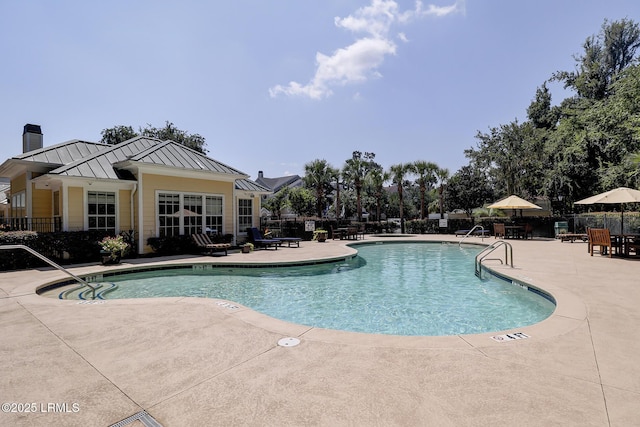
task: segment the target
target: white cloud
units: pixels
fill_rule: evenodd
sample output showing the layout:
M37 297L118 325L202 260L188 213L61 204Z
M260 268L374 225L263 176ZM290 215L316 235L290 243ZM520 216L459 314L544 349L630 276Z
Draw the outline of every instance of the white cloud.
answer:
M396 55L396 46L389 36L392 25L405 25L413 19L431 15L439 17L458 12L464 13L464 0L459 1L450 6L442 7L430 5L424 10L421 1L416 1L414 9L403 12L398 12L398 4L393 0L371 0L371 4L359 9L353 14L343 18L337 17L333 20L337 27L346 29L357 34L365 34L349 46L335 50L331 56L316 52L316 70L314 76L306 86L292 80L287 86L277 85L269 89L270 96L275 97L281 94L292 96L304 96L314 99L321 99L332 95L332 87L364 82L373 77L381 77L378 69L388 55ZM408 41L406 34L401 32L397 36L403 43Z

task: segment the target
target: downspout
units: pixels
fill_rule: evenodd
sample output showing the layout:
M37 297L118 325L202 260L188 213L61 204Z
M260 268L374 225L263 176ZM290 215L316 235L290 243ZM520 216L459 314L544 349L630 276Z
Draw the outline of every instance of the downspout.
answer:
M68 192L68 184L65 182L63 182L62 187L62 231L69 231L69 213Z
M23 215L28 218L32 218L33 207L32 194L33 194L32 189L32 171L27 171L25 175L25 203L26 209Z
M132 231L135 233L136 229L134 219L135 219L134 212L135 211L134 206L134 196L137 190L137 183L134 183L133 186L130 197L130 223ZM140 252L139 249L138 252Z
M237 235L239 231L237 228L238 224L237 223L237 217L236 213L237 207L236 208L237 203L236 186L236 180L234 180L232 184L233 185L232 190L232 221L234 233L233 242L234 245L237 245Z
M138 198L138 206L137 204L138 219L137 224L138 222L138 252L140 255L143 254L144 241L144 237L143 235L144 231L143 222L143 184L142 177L143 173L138 169L138 185L137 183L138 191L137 190Z

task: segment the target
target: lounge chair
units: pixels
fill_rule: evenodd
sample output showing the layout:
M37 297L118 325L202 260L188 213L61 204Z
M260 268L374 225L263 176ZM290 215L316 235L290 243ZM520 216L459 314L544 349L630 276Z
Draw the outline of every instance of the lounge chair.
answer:
M281 242L276 239L264 239L260 231L255 227L251 227L247 229L247 233L249 241L254 244L255 248L259 248L260 247L266 249L272 247L276 250Z
M303 239L296 237L274 237L273 240L276 240L280 242L280 245L287 243L288 247L291 247L292 243L296 245L296 247L299 247L300 241Z
M577 240L580 240L584 242L588 241L588 235L583 233L560 233L555 237L558 239L562 242L568 241L572 243Z
M208 235L204 234L192 234L192 239L198 247L207 251L210 256L215 252L219 252L224 251L225 257L228 253L228 249L232 246L228 243L213 243L210 239Z

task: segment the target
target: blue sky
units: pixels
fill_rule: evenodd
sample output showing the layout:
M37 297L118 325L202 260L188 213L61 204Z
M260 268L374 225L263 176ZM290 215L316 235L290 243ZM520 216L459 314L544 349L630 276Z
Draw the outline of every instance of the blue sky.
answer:
M0 161L20 153L23 125L31 123L42 125L45 146L73 139L99 141L101 130L118 125L162 127L168 119L179 128L206 137L208 156L237 168L255 178L260 169L269 177L304 173L304 164L322 158L339 168L354 150L373 152L383 167L418 160L433 161L453 173L467 163L463 150L476 146L476 132L526 117L526 110L537 90L556 70L575 70L574 54L581 53L584 39L598 33L605 18L611 21L628 18L640 23L640 4L637 0L579 1L546 0L526 1L500 0L435 1L371 0L235 0L230 2L118 0L105 2L32 0L0 2ZM568 95L559 84L550 84L555 104Z

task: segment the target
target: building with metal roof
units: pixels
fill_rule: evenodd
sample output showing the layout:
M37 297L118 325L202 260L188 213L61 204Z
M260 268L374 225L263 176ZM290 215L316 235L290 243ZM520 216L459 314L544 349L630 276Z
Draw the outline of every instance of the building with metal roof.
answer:
M9 180L7 192L8 210L5 221L15 228L30 228L37 223L40 231L104 230L106 235L114 235L124 231L134 231L140 254L151 250L147 244L148 238L211 232L243 236L247 227L258 226L262 195L271 193L270 188L253 181L243 172L178 143L141 136L113 145L74 140L43 148L40 126L30 124L25 126L23 137L23 150L29 150L6 160L0 166L0 176Z

